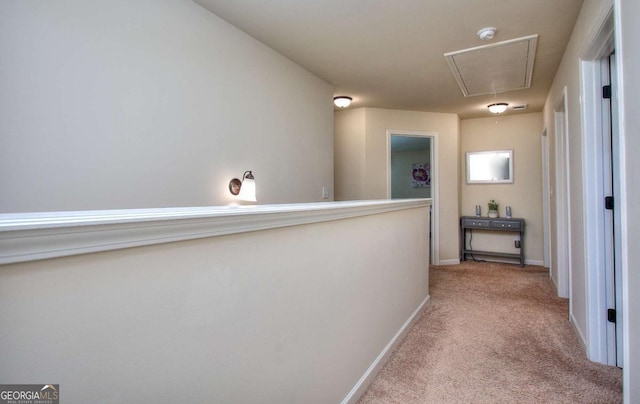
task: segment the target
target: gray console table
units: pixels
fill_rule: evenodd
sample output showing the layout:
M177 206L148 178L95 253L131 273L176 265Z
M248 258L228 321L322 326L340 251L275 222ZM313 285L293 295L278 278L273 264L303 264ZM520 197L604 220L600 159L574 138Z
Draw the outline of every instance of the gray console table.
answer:
M465 261L468 254L474 254L486 256L493 256L518 259L520 260L520 266L524 268L524 235L525 223L524 219L518 218L495 218L468 216L464 216L460 218L460 232L461 238L460 257L461 261ZM519 233L520 237L520 254L483 251L467 249L466 236L467 229L476 229L486 231L506 231Z

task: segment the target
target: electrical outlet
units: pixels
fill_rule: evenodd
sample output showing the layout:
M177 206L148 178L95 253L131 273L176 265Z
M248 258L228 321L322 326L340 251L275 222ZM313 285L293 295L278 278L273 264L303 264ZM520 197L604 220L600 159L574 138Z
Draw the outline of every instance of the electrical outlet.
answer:
M329 187L322 187L322 199L329 199L330 195L330 192Z

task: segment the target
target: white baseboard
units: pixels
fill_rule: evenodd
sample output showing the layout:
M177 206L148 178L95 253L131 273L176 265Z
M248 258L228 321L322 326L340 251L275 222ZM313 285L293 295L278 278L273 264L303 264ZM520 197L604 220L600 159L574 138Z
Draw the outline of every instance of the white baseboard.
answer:
M586 350L587 344L586 339L580 330L578 326L577 328L577 323L573 313L570 313L570 321L574 329L578 335L580 340L582 344L583 349L587 352L587 348Z
M558 289L557 281L554 277L552 272L550 270L549 272L549 277L555 289L556 295L559 296Z
M519 259L510 259L512 260L507 259L495 258L490 256L486 256L479 254L475 254L479 257L483 257L481 259L482 261L502 263L515 264L519 264ZM544 266L544 261L540 260L525 259L525 265Z
M380 353L347 395L340 404L351 404L356 402L365 391L371 382L386 362L393 351L403 340L406 335L420 316L430 298L429 294L420 304Z
M446 260L441 260L435 265L456 265L460 264L460 259L450 259Z

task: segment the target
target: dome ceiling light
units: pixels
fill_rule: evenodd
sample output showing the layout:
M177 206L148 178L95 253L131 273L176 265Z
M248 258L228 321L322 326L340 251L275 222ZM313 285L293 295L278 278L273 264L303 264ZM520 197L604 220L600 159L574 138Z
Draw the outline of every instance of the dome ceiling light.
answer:
M507 110L508 104L506 103L496 103L488 105L489 111L495 114L499 114L504 112Z
M335 97L334 98L334 103L336 107L340 108L344 108L348 107L351 103L352 102L352 98L347 96L337 96Z

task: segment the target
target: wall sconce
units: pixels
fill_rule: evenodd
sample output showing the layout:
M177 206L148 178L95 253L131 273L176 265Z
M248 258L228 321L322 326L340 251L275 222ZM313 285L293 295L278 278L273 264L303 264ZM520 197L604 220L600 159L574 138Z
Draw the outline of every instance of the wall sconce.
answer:
M334 98L334 104L339 108L345 108L349 106L352 101L352 98L347 96L337 96L335 97Z
M256 202L256 190L254 177L251 171L246 171L243 175L241 180L235 178L230 181L229 186L229 190L233 195L237 195L238 199L247 201Z
M489 111L495 114L499 114L504 112L507 110L508 104L506 103L496 103L488 105Z

